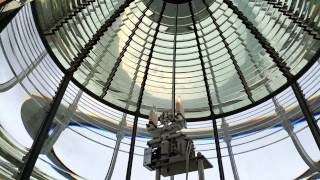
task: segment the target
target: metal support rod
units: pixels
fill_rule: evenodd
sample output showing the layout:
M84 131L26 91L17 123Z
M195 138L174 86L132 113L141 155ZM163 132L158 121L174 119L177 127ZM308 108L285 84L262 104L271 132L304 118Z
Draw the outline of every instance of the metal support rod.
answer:
M226 142L227 146L227 150L228 150L229 157L231 164L232 169L234 178L235 180L239 180L240 179L239 176L237 169L237 168L234 156L232 147L231 142L231 140Z
M197 162L198 170L198 172L199 180L205 180L204 171L203 159L201 158L199 158Z
M176 75L176 51L177 39L178 23L178 10L179 6L177 3L176 7L176 11L175 26L175 30L174 39L173 44L174 42L173 53L173 64L172 71L173 69L172 80L172 114L175 115L175 97L176 99L175 90L176 92L175 87L176 81L175 83Z
M213 107L210 90L206 72L205 70L205 66L200 45L199 36L197 30L196 23L193 10L191 1L188 2L188 3L191 16L193 24L193 29L195 34L195 38L197 43L197 46L199 54L199 59L201 64L206 90L208 101L210 111L210 115L212 119L213 124L214 136L215 143L216 147L217 156L218 160L219 170L220 179L223 180L225 179L224 174L222 159L220 145L218 133L218 130L215 115L213 111Z
M239 177L236 164L234 157L231 143L232 139L232 137L229 132L229 126L225 120L225 118L222 118L222 123L221 127L223 130L223 138L227 146L227 148L231 165L233 173L234 178L235 180L239 180Z
M160 169L156 169L155 180L160 180L161 178L161 176Z
M303 113L305 117L312 134L315 141L320 151L320 132L319 127L315 119L308 106L307 101L304 96L304 95L297 82L296 82L291 85L291 86L294 93L296 97L302 112Z
M145 9L143 10L142 14L139 18L137 23L136 23L134 28L131 32L130 36L129 36L127 41L126 42L124 47L123 47L121 52L116 60L116 61L111 71L103 88L102 93L100 96L102 98L104 98L106 95L111 85L111 83L121 63L125 53L127 52L127 48L129 47L130 43L131 42L133 37L136 33L135 33L138 29L138 28L141 23L143 18L145 17L146 13L150 6L152 2L152 0L150 0L147 4Z
M130 180L131 179L131 175L133 159L134 152L135 140L137 132L138 117L140 113L140 109L141 107L144 90L148 74L149 68L150 66L153 53L153 49L154 49L157 38L158 32L159 34L160 23L162 19L164 11L166 6L166 2L164 0L163 3L161 11L159 15L159 18L157 22L157 28L156 26L154 37L151 46L150 51L146 64L146 66L143 79L141 83L141 89L139 93L137 104L137 107L135 113L134 121L131 138L130 148L128 162L126 178L126 180Z
M39 131L36 137L28 154L27 155L27 159L21 170L18 175L18 179L22 180L29 179L39 155L43 145L45 142L49 131L57 111L59 107L63 97L65 93L69 83L72 78L73 74L74 71L70 71L69 73L64 76L61 83L59 87L56 95L53 100L52 104L48 113L45 119L42 123L40 127Z
M136 116L135 114L133 128L132 133L130 147L128 161L126 177L126 180L130 180L131 178L131 174L133 159L134 149L135 143L135 139L137 128L138 116L138 112Z

